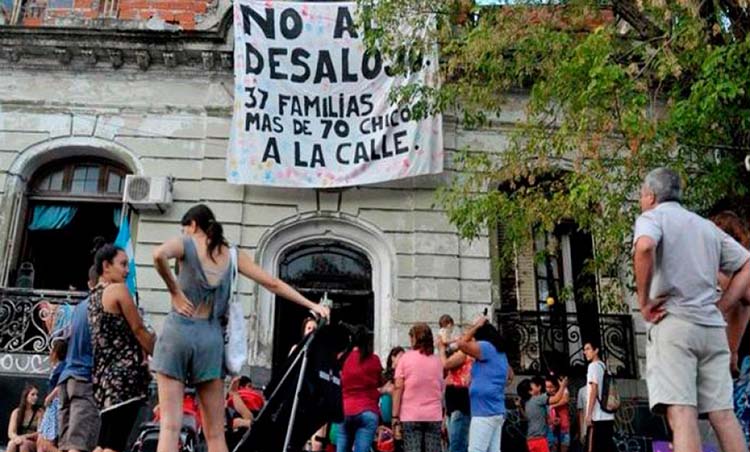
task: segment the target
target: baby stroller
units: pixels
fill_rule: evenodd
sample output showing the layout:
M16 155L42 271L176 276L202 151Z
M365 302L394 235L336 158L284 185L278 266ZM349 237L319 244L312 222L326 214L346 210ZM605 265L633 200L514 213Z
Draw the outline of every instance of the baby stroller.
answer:
M191 389L186 389L185 395L183 401L183 424L180 431L178 450L181 452L196 452L196 447L200 438L201 422L200 415L195 397L195 391ZM158 405L154 410L154 417L152 421L142 423L139 428L138 434L130 452L156 452L160 428Z
M235 448L233 452L297 452L301 451L307 439L326 423L343 421L343 412L338 355L349 347L348 332L341 326L325 325L305 337L288 359L280 377L273 379L266 389L267 402L247 432Z

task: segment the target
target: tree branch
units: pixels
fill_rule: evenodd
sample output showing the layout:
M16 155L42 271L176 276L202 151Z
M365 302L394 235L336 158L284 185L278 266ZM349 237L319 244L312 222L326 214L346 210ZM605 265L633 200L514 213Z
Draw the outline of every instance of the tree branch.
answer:
M638 6L635 0L613 0L612 4L613 10L617 16L632 26L642 39L648 39L663 35L665 33L649 19L643 13Z

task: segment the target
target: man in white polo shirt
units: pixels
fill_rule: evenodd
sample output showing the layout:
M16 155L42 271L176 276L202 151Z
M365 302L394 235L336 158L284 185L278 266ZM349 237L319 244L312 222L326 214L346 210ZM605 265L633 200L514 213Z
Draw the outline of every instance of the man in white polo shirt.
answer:
M647 175L641 190L640 202L642 213L636 222L634 236L634 265L639 306L644 319L649 323L647 333L647 379L650 407L656 412L665 412L674 435L674 452L701 452L701 446L697 420L699 415L707 415L725 452L748 452L740 426L733 412L732 383L730 372L730 355L722 312L737 303L750 283L750 254L739 244L709 221L681 207L681 184L678 174L666 168L657 168ZM717 275L721 271L734 276L724 293L717 292Z

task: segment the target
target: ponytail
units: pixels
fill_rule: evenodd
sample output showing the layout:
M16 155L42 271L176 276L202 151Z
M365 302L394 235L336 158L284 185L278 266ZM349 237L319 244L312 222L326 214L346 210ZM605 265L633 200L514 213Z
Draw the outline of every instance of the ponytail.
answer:
M214 251L222 245L227 244L223 234L223 226L218 222L214 220L210 221L206 231L205 231L208 239L207 242L207 246L208 254L215 263L214 256Z
M210 259L215 262L214 253L222 245L229 246L224 236L222 225L216 220L214 215L210 208L203 204L197 204L189 209L183 216L181 222L181 226L187 226L194 222L207 236L207 249Z

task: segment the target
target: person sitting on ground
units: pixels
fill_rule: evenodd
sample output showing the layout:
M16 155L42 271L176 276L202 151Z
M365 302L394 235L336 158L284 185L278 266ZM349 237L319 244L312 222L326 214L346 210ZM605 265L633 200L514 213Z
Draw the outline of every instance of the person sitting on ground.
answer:
M232 379L226 401L226 407L230 410L232 423L231 428L236 431L239 429L247 429L265 404L265 400L262 392L253 388L251 378L247 376L240 376Z
M21 395L19 406L12 411L8 427L8 434L9 442L7 446L7 452L36 452L37 428L42 415L42 409L37 404L39 393L37 386L29 384L24 389Z
M49 388L52 388L49 394L45 397L44 404L46 408L38 428L37 448L38 452L57 452L57 441L59 432L58 423L59 407L60 403L58 382L65 365L65 358L67 351L67 341L63 339L57 339L52 341L52 349L50 355L50 363L53 368L49 381Z
M558 404L562 399L567 387L567 378L563 377L559 379L559 388L553 396L549 396L545 391L545 380L538 376L531 379L526 379L519 383L517 390L519 396L523 404L518 406L528 421L527 432L527 444L529 452L549 452L549 446L547 438L547 414L549 406Z

